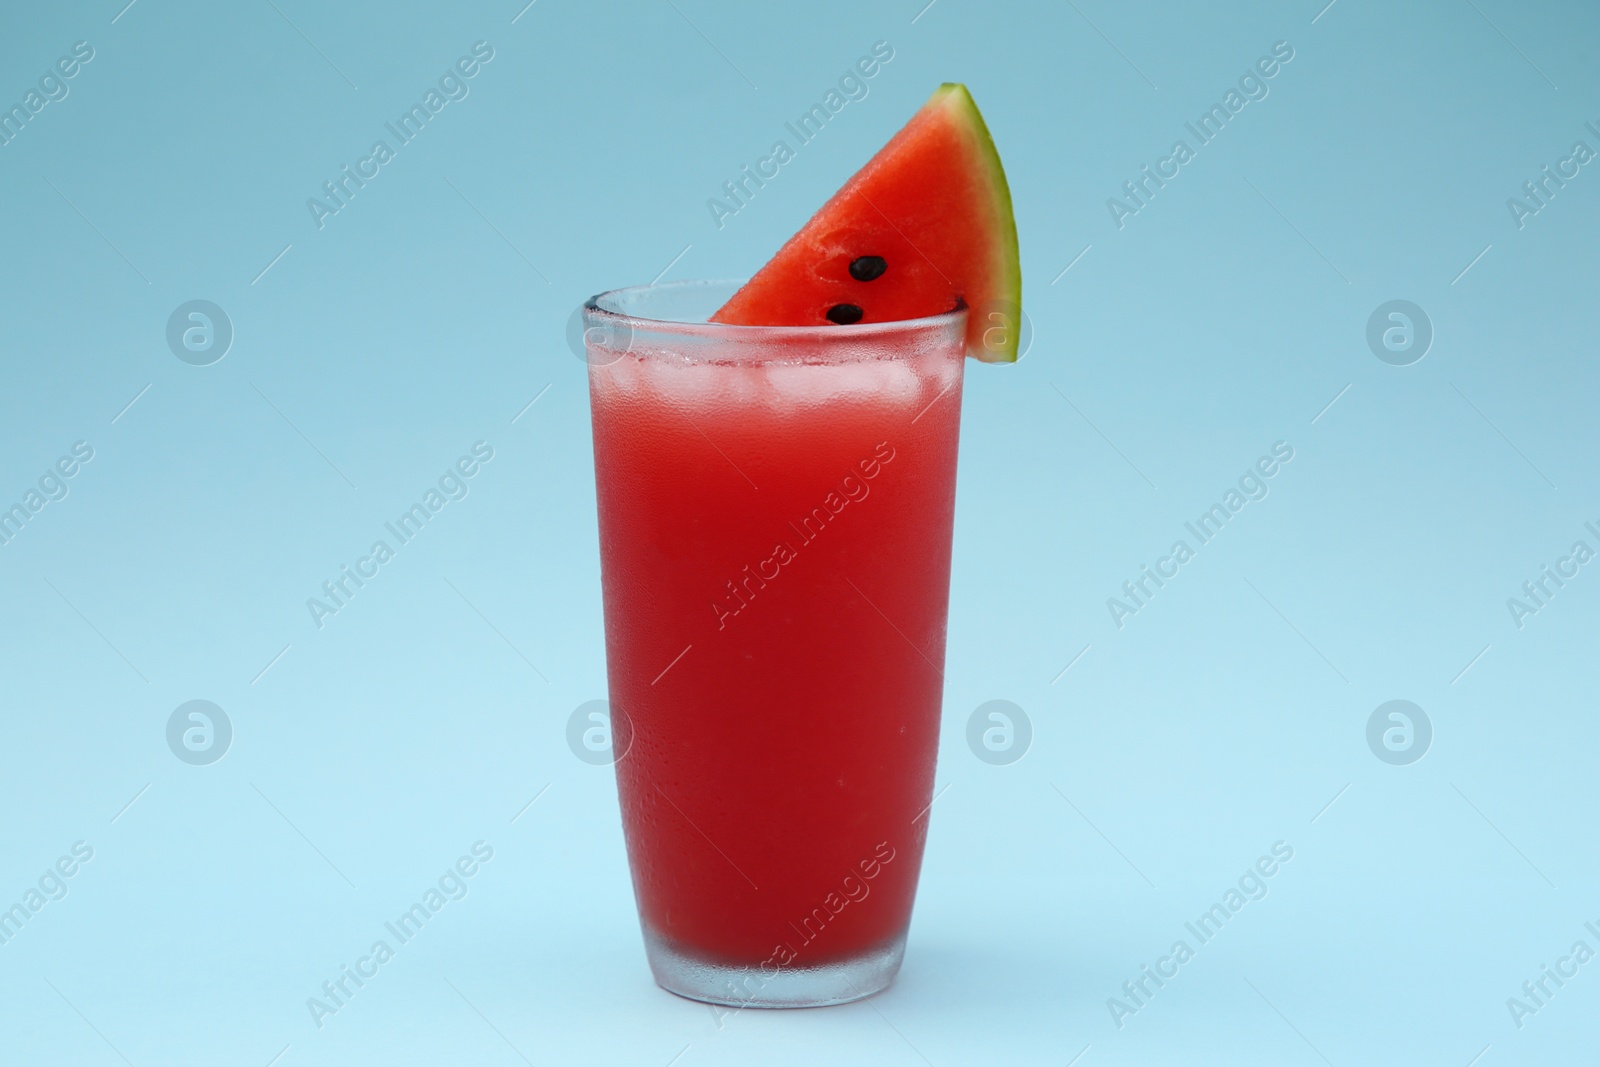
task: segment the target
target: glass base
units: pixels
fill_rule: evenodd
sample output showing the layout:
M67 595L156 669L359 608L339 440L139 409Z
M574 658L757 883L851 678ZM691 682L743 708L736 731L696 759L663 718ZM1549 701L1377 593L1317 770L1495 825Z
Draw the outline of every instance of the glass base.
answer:
M732 1007L777 1008L816 1007L848 1003L879 993L891 984L900 969L905 949L905 935L849 959L816 966L791 965L765 972L756 967L716 963L690 957L646 928L644 935L649 962L657 984L668 991L693 1000Z

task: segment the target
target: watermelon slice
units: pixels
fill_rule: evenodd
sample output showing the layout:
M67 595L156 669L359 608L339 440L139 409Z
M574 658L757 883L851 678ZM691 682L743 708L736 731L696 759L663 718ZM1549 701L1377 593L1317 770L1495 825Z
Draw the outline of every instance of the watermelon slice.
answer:
M987 362L1015 362L1020 332L1021 270L1010 194L1001 162L978 108L964 84L944 83L914 117L795 234L710 320L741 325L817 325L883 322L923 317L950 311L963 299L970 308L967 354Z

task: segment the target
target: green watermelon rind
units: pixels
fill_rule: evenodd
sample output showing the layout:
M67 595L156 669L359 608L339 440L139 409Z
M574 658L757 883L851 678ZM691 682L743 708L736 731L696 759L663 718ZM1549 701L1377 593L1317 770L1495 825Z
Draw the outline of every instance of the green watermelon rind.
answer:
M982 305L971 307L970 315L985 315L995 312L1021 317L1022 283L1019 245L1010 189L1000 157L986 123L967 87L961 83L944 83L934 93L931 101L956 109L961 118L959 125L969 132L992 193L990 215L1000 246L996 253L995 290L979 300ZM984 362L1016 362L1021 333L1020 323L1012 322L1004 332L1005 345L996 351L983 344L986 331L969 332L968 355Z

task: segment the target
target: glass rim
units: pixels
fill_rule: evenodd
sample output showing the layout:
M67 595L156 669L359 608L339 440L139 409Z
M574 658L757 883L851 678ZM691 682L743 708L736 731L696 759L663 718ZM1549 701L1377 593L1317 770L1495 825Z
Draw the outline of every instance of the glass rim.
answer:
M949 327L967 315L970 309L965 300L959 298L955 309L930 316L870 323L811 325L741 325L653 318L615 310L602 305L601 301L653 291L680 290L718 286L741 287L747 279L690 279L621 287L596 294L583 303L581 310L587 325L621 325L627 332L652 333L720 340L725 342L791 339L850 341L872 340L907 333L930 332Z

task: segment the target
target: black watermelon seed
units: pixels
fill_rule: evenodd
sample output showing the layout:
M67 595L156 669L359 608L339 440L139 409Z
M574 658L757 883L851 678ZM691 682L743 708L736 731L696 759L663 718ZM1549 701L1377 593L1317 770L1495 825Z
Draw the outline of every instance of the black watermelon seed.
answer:
M867 282L874 280L883 275L887 268L887 263L883 257L872 255L857 257L849 265L849 272L852 278L858 281Z
M843 325L855 324L863 318L863 310L858 306L850 304L837 304L828 309L825 316L833 323Z

